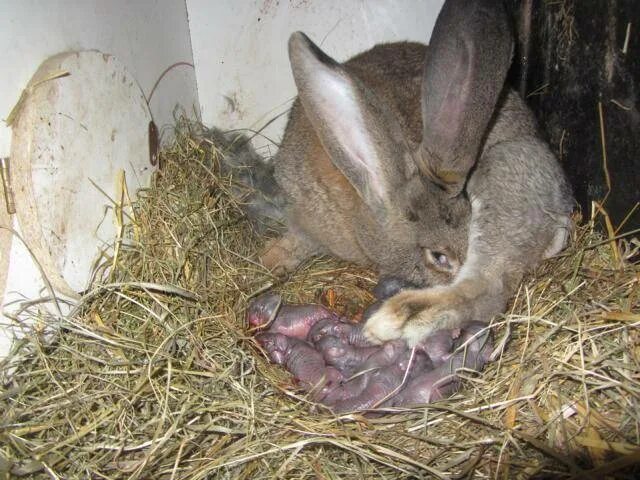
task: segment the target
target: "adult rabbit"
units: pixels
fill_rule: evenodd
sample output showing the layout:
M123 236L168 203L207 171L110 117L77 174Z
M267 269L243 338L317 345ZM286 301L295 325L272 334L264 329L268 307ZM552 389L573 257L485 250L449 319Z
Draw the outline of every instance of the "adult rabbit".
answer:
M286 234L272 243L262 258L266 267L292 269L311 254L327 253L378 269L382 275L398 277L425 288L403 291L387 300L367 321L364 331L371 341L380 342L402 337L412 346L435 330L455 328L470 321L487 321L502 310L527 269L563 248L569 231L572 196L560 165L538 132L533 116L521 98L503 84L512 58L513 41L504 7L496 0L447 0L437 20L429 47L414 43L396 43L377 46L339 65L301 33L294 33L289 40L289 57L299 94L274 163L276 181L287 195Z

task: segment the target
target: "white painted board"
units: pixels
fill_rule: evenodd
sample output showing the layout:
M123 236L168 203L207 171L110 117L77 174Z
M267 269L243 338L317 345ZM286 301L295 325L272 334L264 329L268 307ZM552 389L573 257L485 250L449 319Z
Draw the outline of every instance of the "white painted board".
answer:
M258 128L277 115L288 110L296 92L287 57L287 39L292 32L302 30L324 49L329 55L340 61L382 42L409 40L427 43L444 0L241 0L213 2L206 0L187 0L187 7L203 123L223 128ZM265 130L265 134L277 143L280 139L286 119L284 115ZM260 152L267 155L275 149L271 147ZM256 146L269 144L263 141Z
M60 52L96 49L116 56L138 81L145 95L149 96L155 84L166 69L177 63L160 81L150 102L150 109L159 128L174 124L174 111L185 112L192 118L199 115L196 82L192 56L186 6L183 0L0 0L0 69L3 73L0 77L0 157L9 156L11 131L3 122L35 70L47 58Z
M11 247L3 301L3 312L15 311L21 299L34 299L50 295L43 274L57 293L72 298L89 286L93 265L102 250L109 252L121 226L116 220L115 205L122 197L121 171L125 175L127 189L133 199L138 188L147 186L154 168L150 163L149 140L149 124L151 117L147 102L136 80L114 56L95 51L62 53L45 61L31 79L12 128L11 173L16 208L15 223L31 253L14 236Z

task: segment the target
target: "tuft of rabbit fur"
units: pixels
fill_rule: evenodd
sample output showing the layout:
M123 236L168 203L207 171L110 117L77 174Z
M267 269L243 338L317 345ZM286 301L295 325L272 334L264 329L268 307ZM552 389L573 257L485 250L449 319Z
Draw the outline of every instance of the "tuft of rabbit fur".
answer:
M249 137L237 132L225 132L215 128L205 130L201 135L204 140L212 143L221 154L220 170L223 175L232 176L233 180L232 194L239 202L255 230L260 233L272 232L281 233L284 229L285 194L276 182L274 176L274 169L272 163L264 159L254 150Z
M456 328L471 321L488 321L503 310L526 270L559 251L567 240L573 203L571 192L560 165L539 133L533 115L518 94L503 85L512 57L512 35L502 4L493 0L447 0L438 18L429 48L417 43L380 44L339 65L300 32L291 35L288 52L299 95L294 104L279 152L274 159L274 176L286 196L286 233L268 247L262 258L268 268L290 270L312 254L327 253L378 269L383 276L398 277L421 288L403 291L385 301L367 321L363 331L375 343L403 337L412 346L436 330Z

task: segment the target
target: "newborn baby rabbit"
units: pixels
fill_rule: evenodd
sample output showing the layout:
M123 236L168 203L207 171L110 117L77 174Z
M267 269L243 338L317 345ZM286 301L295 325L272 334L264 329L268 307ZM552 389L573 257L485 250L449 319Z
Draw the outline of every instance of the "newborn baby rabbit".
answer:
M302 33L294 33L289 40L289 57L298 92L274 167L276 180L286 195L286 233L267 248L261 260L268 268L290 270L312 254L326 253L377 269L384 276L393 276L420 288L403 291L385 301L368 319L363 332L369 340L377 343L400 338L414 346L434 331L456 328L471 321L486 322L502 311L526 270L562 249L568 236L573 199L561 167L538 131L532 114L518 94L503 85L512 58L512 36L504 7L496 0L447 0L436 22L429 47L408 42L379 45L339 65Z

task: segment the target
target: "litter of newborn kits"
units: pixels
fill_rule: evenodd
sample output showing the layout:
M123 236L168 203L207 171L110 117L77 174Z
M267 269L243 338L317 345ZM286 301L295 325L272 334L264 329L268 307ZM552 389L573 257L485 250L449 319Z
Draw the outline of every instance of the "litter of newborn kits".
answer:
M362 324L354 324L319 305L281 305L281 296L266 294L254 300L248 308L247 319L250 326L266 328L255 337L274 363L284 365L315 401L325 404L335 412L363 410L374 408L423 404L442 399L457 389L456 372L460 367L480 371L489 357L491 346L488 332L483 324L470 324L463 330L443 330L428 337L414 349L409 349L403 340L390 341L378 346L371 344L362 333Z

